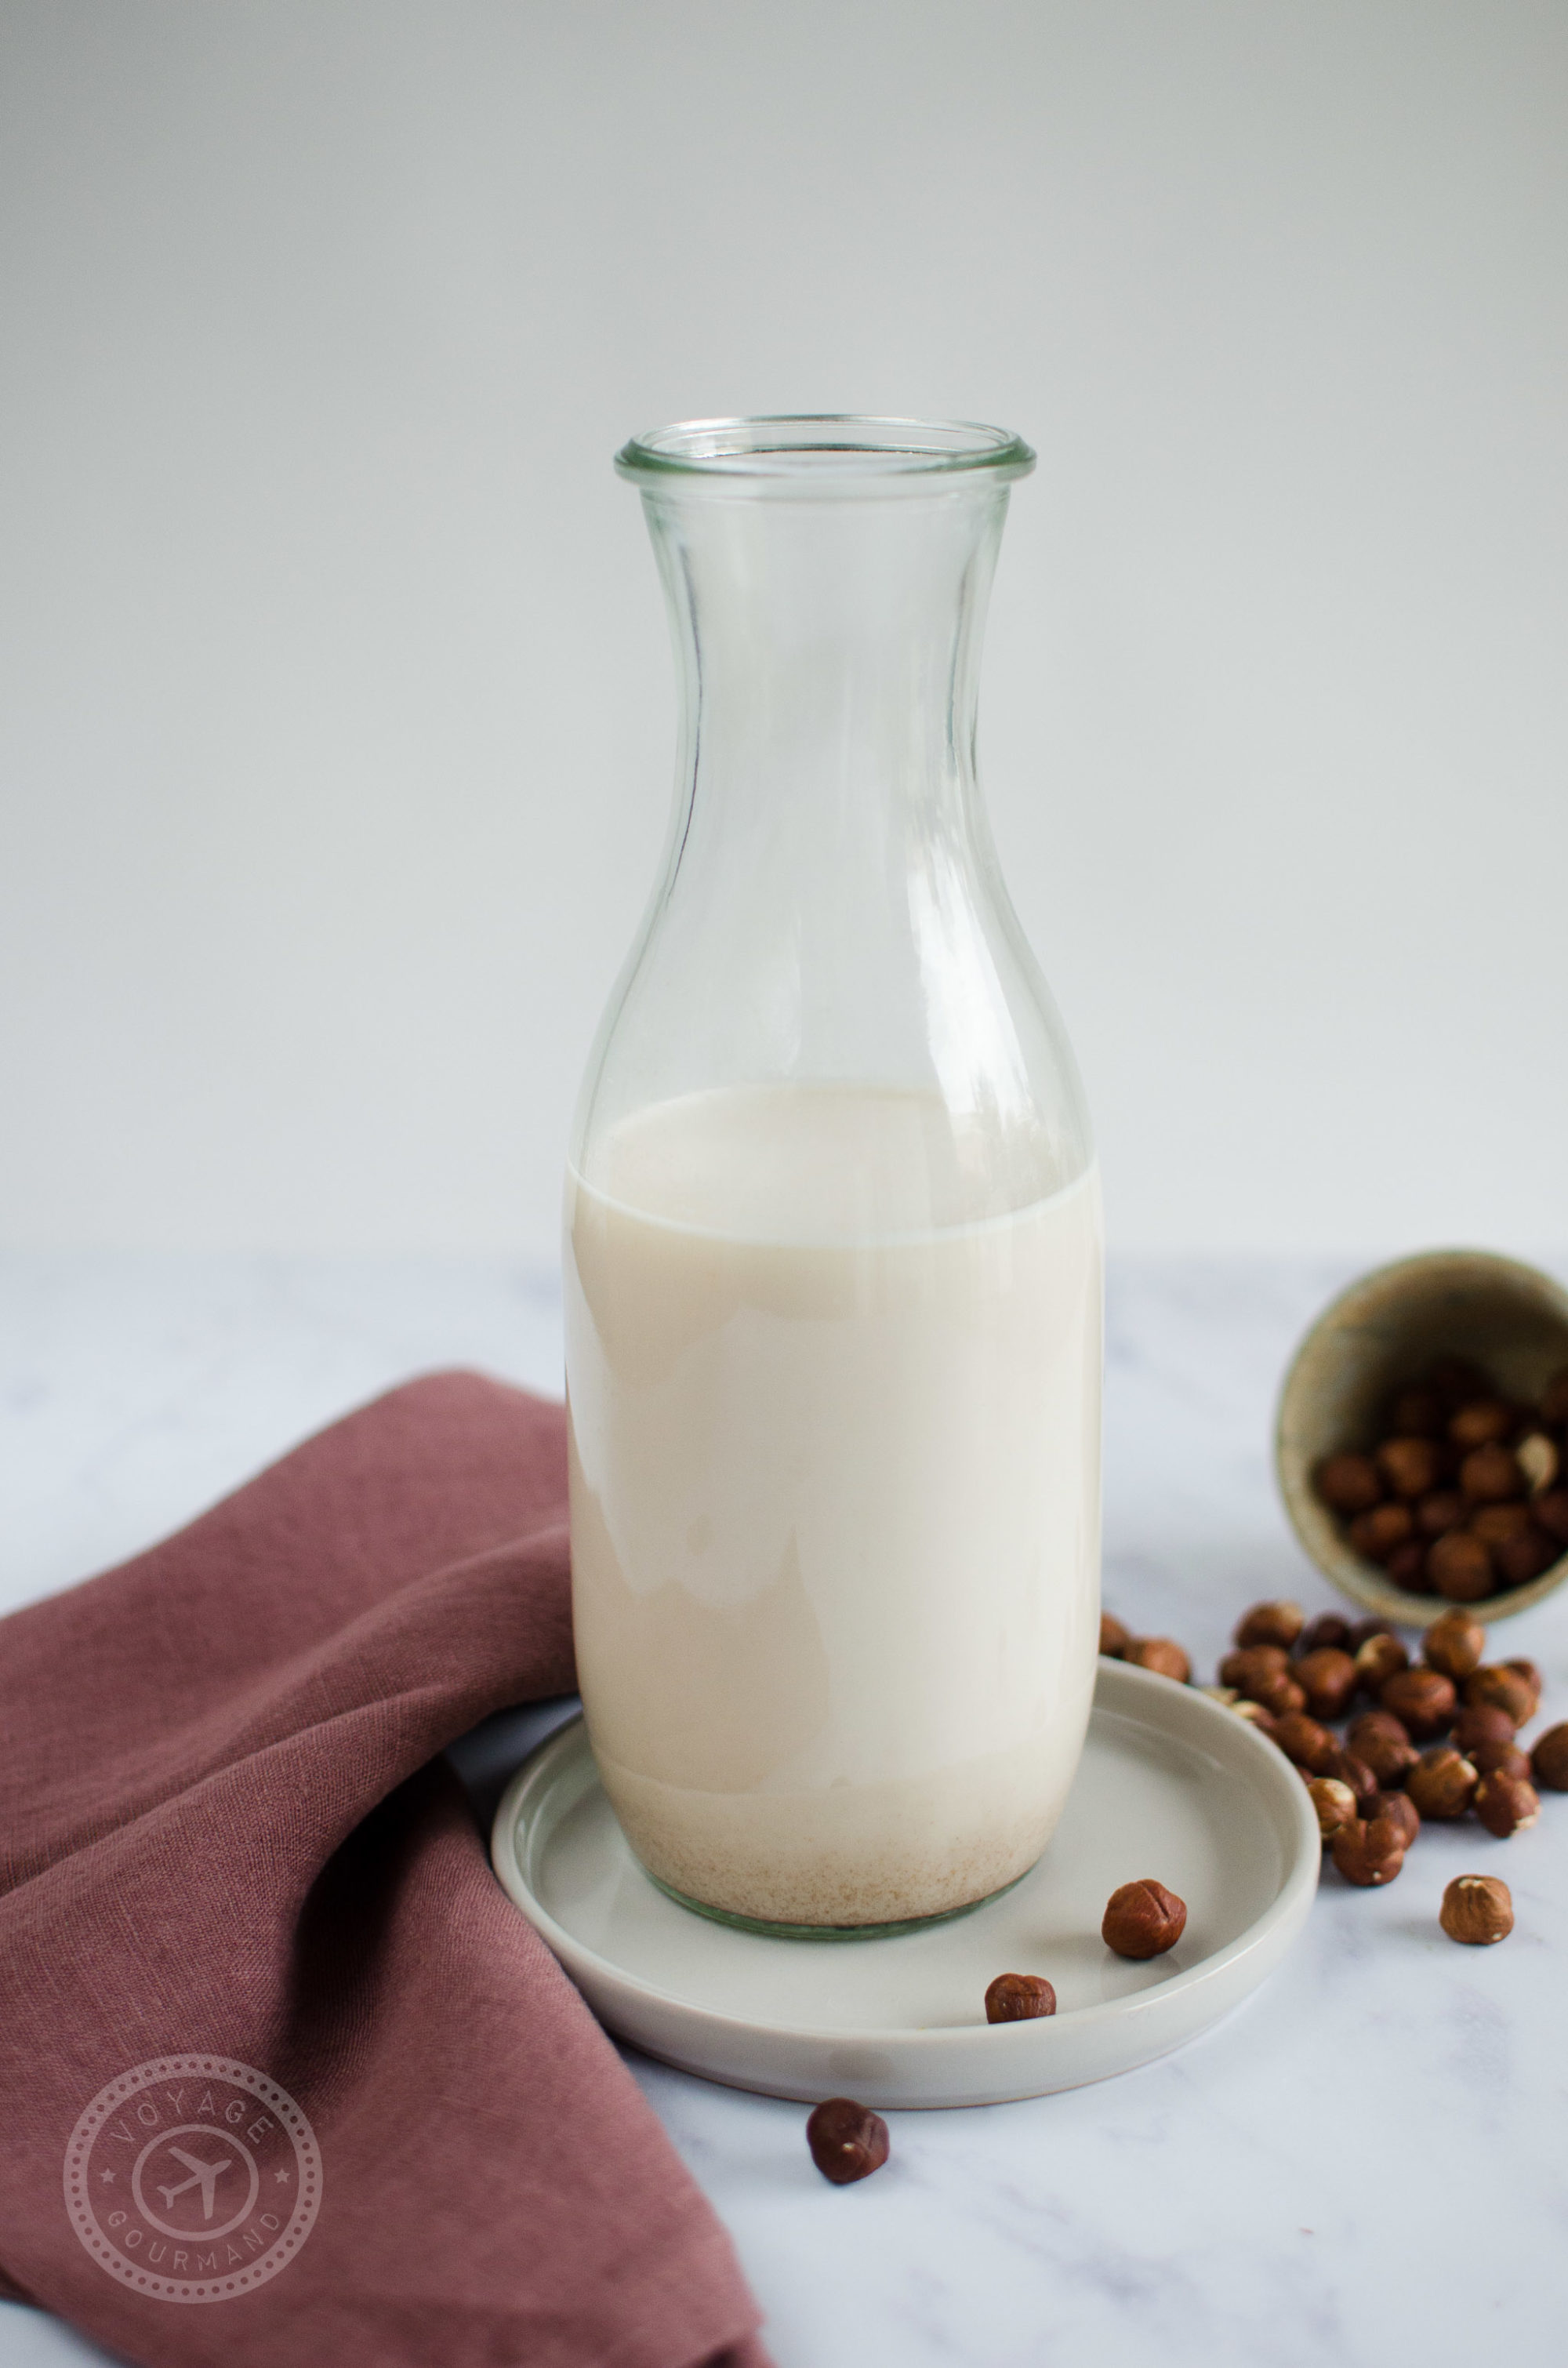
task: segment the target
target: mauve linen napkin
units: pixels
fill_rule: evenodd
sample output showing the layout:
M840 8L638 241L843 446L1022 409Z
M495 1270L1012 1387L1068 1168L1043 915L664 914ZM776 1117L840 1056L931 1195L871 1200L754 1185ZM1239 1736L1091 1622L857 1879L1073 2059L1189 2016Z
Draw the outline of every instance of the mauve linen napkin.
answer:
M495 1884L460 1788L436 1754L491 1711L572 1688L563 1410L472 1374L416 1380L317 1436L170 1540L106 1575L0 1622L0 2291L42 2305L146 2368L767 2368L755 2306L723 2233L577 1991Z

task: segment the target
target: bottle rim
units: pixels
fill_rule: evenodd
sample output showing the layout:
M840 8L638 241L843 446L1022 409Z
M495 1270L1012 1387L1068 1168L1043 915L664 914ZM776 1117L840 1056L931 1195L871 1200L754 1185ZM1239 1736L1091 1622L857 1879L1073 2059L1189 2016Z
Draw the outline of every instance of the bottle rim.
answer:
M928 478L982 474L994 481L1017 479L1034 468L1036 454L1019 437L1004 428L975 422L847 414L783 414L687 420L633 437L615 457L621 476L648 487L672 480L767 484L772 490L814 495Z

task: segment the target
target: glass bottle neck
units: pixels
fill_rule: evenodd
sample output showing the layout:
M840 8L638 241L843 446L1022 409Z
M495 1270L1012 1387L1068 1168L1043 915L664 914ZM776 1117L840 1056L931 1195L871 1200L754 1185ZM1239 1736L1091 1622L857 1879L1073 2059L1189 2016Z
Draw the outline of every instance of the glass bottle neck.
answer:
M973 745L983 616L1006 512L1006 485L971 484L938 493L854 499L647 497L650 525L669 595L683 689L682 744L687 834L738 825L737 803L755 809L776 860L793 845L818 869L914 831L962 827L974 787Z

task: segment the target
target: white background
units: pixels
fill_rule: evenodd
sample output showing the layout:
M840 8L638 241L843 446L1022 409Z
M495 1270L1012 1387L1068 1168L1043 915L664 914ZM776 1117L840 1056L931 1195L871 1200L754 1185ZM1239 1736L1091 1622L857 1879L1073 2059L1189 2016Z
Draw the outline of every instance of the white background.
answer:
M1116 1247L1378 1251L1463 1237L1524 1252L1560 1241L1568 1138L1568 731L1562 697L1568 490L1568 9L1535 0L1078 0L663 4L9 0L0 17L0 1238L15 1244L540 1253L552 1246L561 1145L586 1045L649 886L667 811L673 705L665 627L636 500L608 466L627 432L693 413L845 406L996 419L1037 444L1042 467L1017 494L996 591L983 704L983 763L1009 881L1078 1045L1101 1138Z

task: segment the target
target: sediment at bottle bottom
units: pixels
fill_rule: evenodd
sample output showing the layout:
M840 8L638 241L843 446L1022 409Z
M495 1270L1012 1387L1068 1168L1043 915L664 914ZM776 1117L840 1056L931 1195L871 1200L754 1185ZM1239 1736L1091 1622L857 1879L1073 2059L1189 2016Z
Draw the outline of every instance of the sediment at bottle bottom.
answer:
M633 1851L651 1873L675 1892L719 1911L764 1922L811 1927L879 1926L953 1913L1012 1884L1036 1862L1058 1823L1077 1757L1077 1744L1059 1736L1051 1748L1032 1745L918 1778L869 1784L838 1784L812 1793L717 1793L676 1787L621 1767L601 1750L596 1754L605 1789Z

